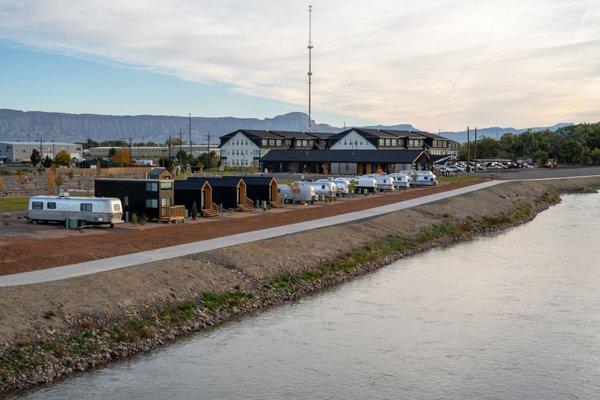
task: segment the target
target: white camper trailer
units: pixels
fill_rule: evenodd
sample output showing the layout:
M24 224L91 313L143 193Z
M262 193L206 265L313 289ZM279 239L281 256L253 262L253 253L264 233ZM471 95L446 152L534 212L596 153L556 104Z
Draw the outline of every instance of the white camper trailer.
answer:
M315 182L310 183L315 187L317 195L326 197L327 198L332 198L337 196L338 187L336 183L328 180L323 179L319 179L319 180Z
M380 191L389 191L394 190L395 186L395 182L394 178L388 175L372 175L370 177L376 180L377 184L377 189Z
M412 179L409 175L400 173L396 173L392 174L392 176L395 180L395 188L397 189L401 189L410 188Z
M78 226L108 224L112 229L116 223L122 222L122 205L120 200L116 198L74 197L70 197L68 193L64 193L58 196L50 196L46 195L32 196L29 200L27 218L30 223L37 222L47 222L51 221L60 222L64 222L67 226L70 220L75 220Z
M290 185L282 184L278 185L278 194L283 198L284 202L289 203L314 203L318 198L315 187L311 185L306 183L301 182L295 184L291 186Z
M417 187L422 186L436 186L438 185L438 181L436 176L430 171L418 171L415 176L414 181L412 185Z
M365 190L370 193L375 192L377 189L377 182L374 178L368 177L364 177L360 176L360 177L353 178L356 183L355 187L358 192L361 192Z

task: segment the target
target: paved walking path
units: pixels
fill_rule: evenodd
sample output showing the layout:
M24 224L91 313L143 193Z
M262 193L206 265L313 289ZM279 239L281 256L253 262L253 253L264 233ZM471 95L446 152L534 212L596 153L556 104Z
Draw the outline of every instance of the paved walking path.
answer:
M445 192L438 193L387 205L325 218L227 236L157 249L57 267L9 275L0 276L0 287L22 285L46 282L65 279L132 266L175 258L212 250L315 229L358 221L405 209L468 193L500 184L505 181L489 181Z

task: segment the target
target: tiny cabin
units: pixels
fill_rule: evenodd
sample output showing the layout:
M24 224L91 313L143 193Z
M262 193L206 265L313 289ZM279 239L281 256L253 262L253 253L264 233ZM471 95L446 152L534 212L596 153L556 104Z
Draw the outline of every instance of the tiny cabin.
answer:
M187 180L205 181L209 183L212 189L212 201L219 206L225 209L236 209L240 211L249 211L253 210L253 201L247 197L246 186L244 180L238 177L189 177Z
M116 223L122 222L122 208L121 201L117 198L79 197L71 197L68 193L64 193L58 196L49 196L45 195L33 196L29 199L27 218L30 223L37 222L63 222L67 225L69 220L76 220L77 226L109 224L112 229Z
M284 202L278 192L278 185L276 181L273 177L246 176L244 177L235 177L241 179L245 182L247 197L252 200L255 204L264 201L272 207L282 207Z
M163 167L156 167L152 169L146 174L146 178L149 179L172 180L173 180L173 174L165 168Z
M132 214L135 213L140 219L143 215L149 220L167 222L182 221L184 217L184 207L179 207L174 205L174 180L152 179L129 179L107 178L99 178L95 180L95 195L99 197L115 197L121 200L124 214L126 220L130 220Z
M213 191L211 186L208 181L196 179L187 179L174 181L174 189L175 203L184 206L187 210L189 215L191 215L191 211L195 202L197 211L203 216L207 217L218 216L219 214L219 206L213 202Z

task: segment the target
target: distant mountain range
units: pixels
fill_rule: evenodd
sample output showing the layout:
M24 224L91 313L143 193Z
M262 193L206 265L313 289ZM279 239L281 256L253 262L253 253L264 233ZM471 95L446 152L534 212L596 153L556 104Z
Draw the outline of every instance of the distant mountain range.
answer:
M187 138L189 120L187 117L173 116L140 115L132 116L120 116L89 114L76 114L0 109L0 140L37 140L40 136L46 141L60 141L83 142L89 138L98 141L122 139L132 137L134 141L145 141L164 142L170 135L177 136L180 130L183 132L183 138ZM308 131L309 119L307 114L300 112L293 112L266 119L226 117L192 117L192 139L196 142L206 142L206 136L209 131L214 142L218 142L215 138L239 129L249 129L293 131ZM478 129L478 138L500 136L505 133L510 132L517 134L529 129L491 127ZM417 131L419 130L410 124L398 124L396 125L377 125L365 127L376 129L407 130ZM344 128L323 124L313 123L311 127L313 131L333 133L340 132ZM442 132L441 135L461 143L467 141L467 133L463 132ZM562 123L549 127L528 128L535 131L548 129L555 130L572 124Z
M187 117L142 115L132 116L119 116L88 114L76 114L0 109L0 140L35 140L41 136L46 141L84 141L89 138L99 142L105 140L132 137L134 141L148 141L163 142L171 135L176 136L183 130L183 138L187 138L189 120ZM307 115L299 111L264 119L225 117L192 117L192 125L193 141L205 143L208 131L215 138L239 129L262 129L292 131L307 131L309 124ZM313 124L311 128L314 131L335 133L342 129L325 124Z
M534 132L546 130L555 131L563 127L572 125L572 123L559 123L552 126L543 127L521 128L516 128L510 127L506 128L496 127L482 128L477 130L477 135L478 139L485 137L490 137L494 138L501 137L503 134L508 133L519 134L526 131L534 131ZM458 132L441 132L441 135L455 141L462 143L467 142L467 131L460 131ZM470 140L474 140L474 130L471 128L470 136Z

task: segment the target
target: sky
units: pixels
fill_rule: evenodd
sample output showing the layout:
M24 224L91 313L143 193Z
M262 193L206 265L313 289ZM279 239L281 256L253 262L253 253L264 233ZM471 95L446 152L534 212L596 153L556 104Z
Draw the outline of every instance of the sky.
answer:
M468 126L505 126L524 127L550 125L560 122L594 122L600 119L600 0L445 0L411 1L399 0L313 0L313 117L319 122L341 125L409 123L428 131L461 130ZM155 114L211 116L270 117L290 111L307 111L307 44L308 2L273 0L155 0L91 1L41 0L34 1L0 0L0 107L28 110L114 114Z

